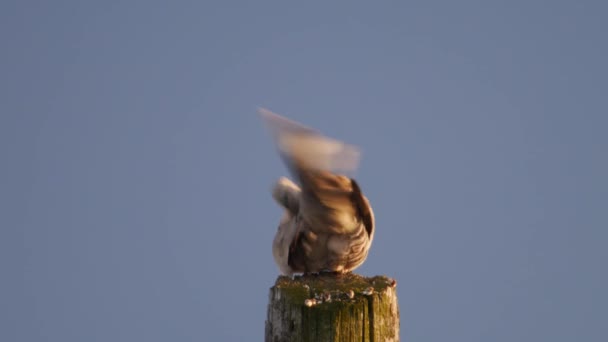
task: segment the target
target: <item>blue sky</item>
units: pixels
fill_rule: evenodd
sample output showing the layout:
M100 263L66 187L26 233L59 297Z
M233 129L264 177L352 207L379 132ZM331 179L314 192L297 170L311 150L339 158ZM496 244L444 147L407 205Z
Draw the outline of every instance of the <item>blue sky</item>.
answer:
M368 260L357 272L368 276L383 274L397 278L403 341L605 341L607 337L608 183L608 128L607 5L600 1L464 1L313 2L255 1L4 1L0 6L0 160L0 270L0 341L237 341L262 339L268 291L278 274L269 249L281 212L269 195L271 183L286 172L255 109L260 105L361 147L364 156L356 178L371 201L377 217L377 232Z

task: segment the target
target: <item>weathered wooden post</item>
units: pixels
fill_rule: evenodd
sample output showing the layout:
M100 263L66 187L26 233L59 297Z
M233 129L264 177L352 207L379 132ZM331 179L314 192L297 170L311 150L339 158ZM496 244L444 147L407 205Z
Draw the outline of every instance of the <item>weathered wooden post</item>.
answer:
M293 279L281 275L270 290L265 333L265 342L306 341L399 341L399 310L396 292L396 281L384 276L368 278L353 274L338 275L322 274L314 275L297 276Z

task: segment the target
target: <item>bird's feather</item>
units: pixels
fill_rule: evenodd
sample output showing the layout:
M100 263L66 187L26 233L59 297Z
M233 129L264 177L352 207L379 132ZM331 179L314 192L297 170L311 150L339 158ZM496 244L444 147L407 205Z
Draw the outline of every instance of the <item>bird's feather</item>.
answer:
M315 130L264 109L260 109L260 113L271 131L280 154L299 186L283 178L275 185L273 196L289 213L291 223L282 222L276 237L273 249L277 262L283 271L286 260L277 258L277 254L282 258L288 254L287 265L295 272L317 272L321 270L341 271L350 271L362 263L366 257L374 234L374 217L367 198L363 195L357 183L345 174L354 172L358 166L360 153L357 147L324 136ZM284 237L290 237L292 241L286 241Z

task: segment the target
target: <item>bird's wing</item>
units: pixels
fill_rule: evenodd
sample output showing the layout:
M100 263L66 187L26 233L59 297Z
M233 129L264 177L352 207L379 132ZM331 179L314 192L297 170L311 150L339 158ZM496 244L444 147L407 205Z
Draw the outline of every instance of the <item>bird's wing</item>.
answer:
M324 136L317 131L313 129L274 113L266 109L260 108L259 112L272 133L280 153L292 173L297 177L297 171L292 168L297 168L309 170L321 170L348 174L354 172L358 167L360 156L359 150L354 146Z
M355 171L359 163L360 153L356 147L322 135L317 131L264 109L259 109L260 113L271 130L280 153L290 171L300 183L302 188L300 207L300 214L312 231L316 233L350 233L365 219L361 216L360 209L363 204L367 205L356 183L354 188L352 179L341 174Z

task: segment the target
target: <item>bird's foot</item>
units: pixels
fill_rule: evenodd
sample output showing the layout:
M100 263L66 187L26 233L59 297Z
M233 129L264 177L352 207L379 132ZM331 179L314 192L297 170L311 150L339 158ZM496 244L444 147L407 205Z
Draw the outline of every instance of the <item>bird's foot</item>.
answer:
M337 277L340 277L348 273L349 272L337 271L325 270L321 270L319 273L319 275L325 275Z

